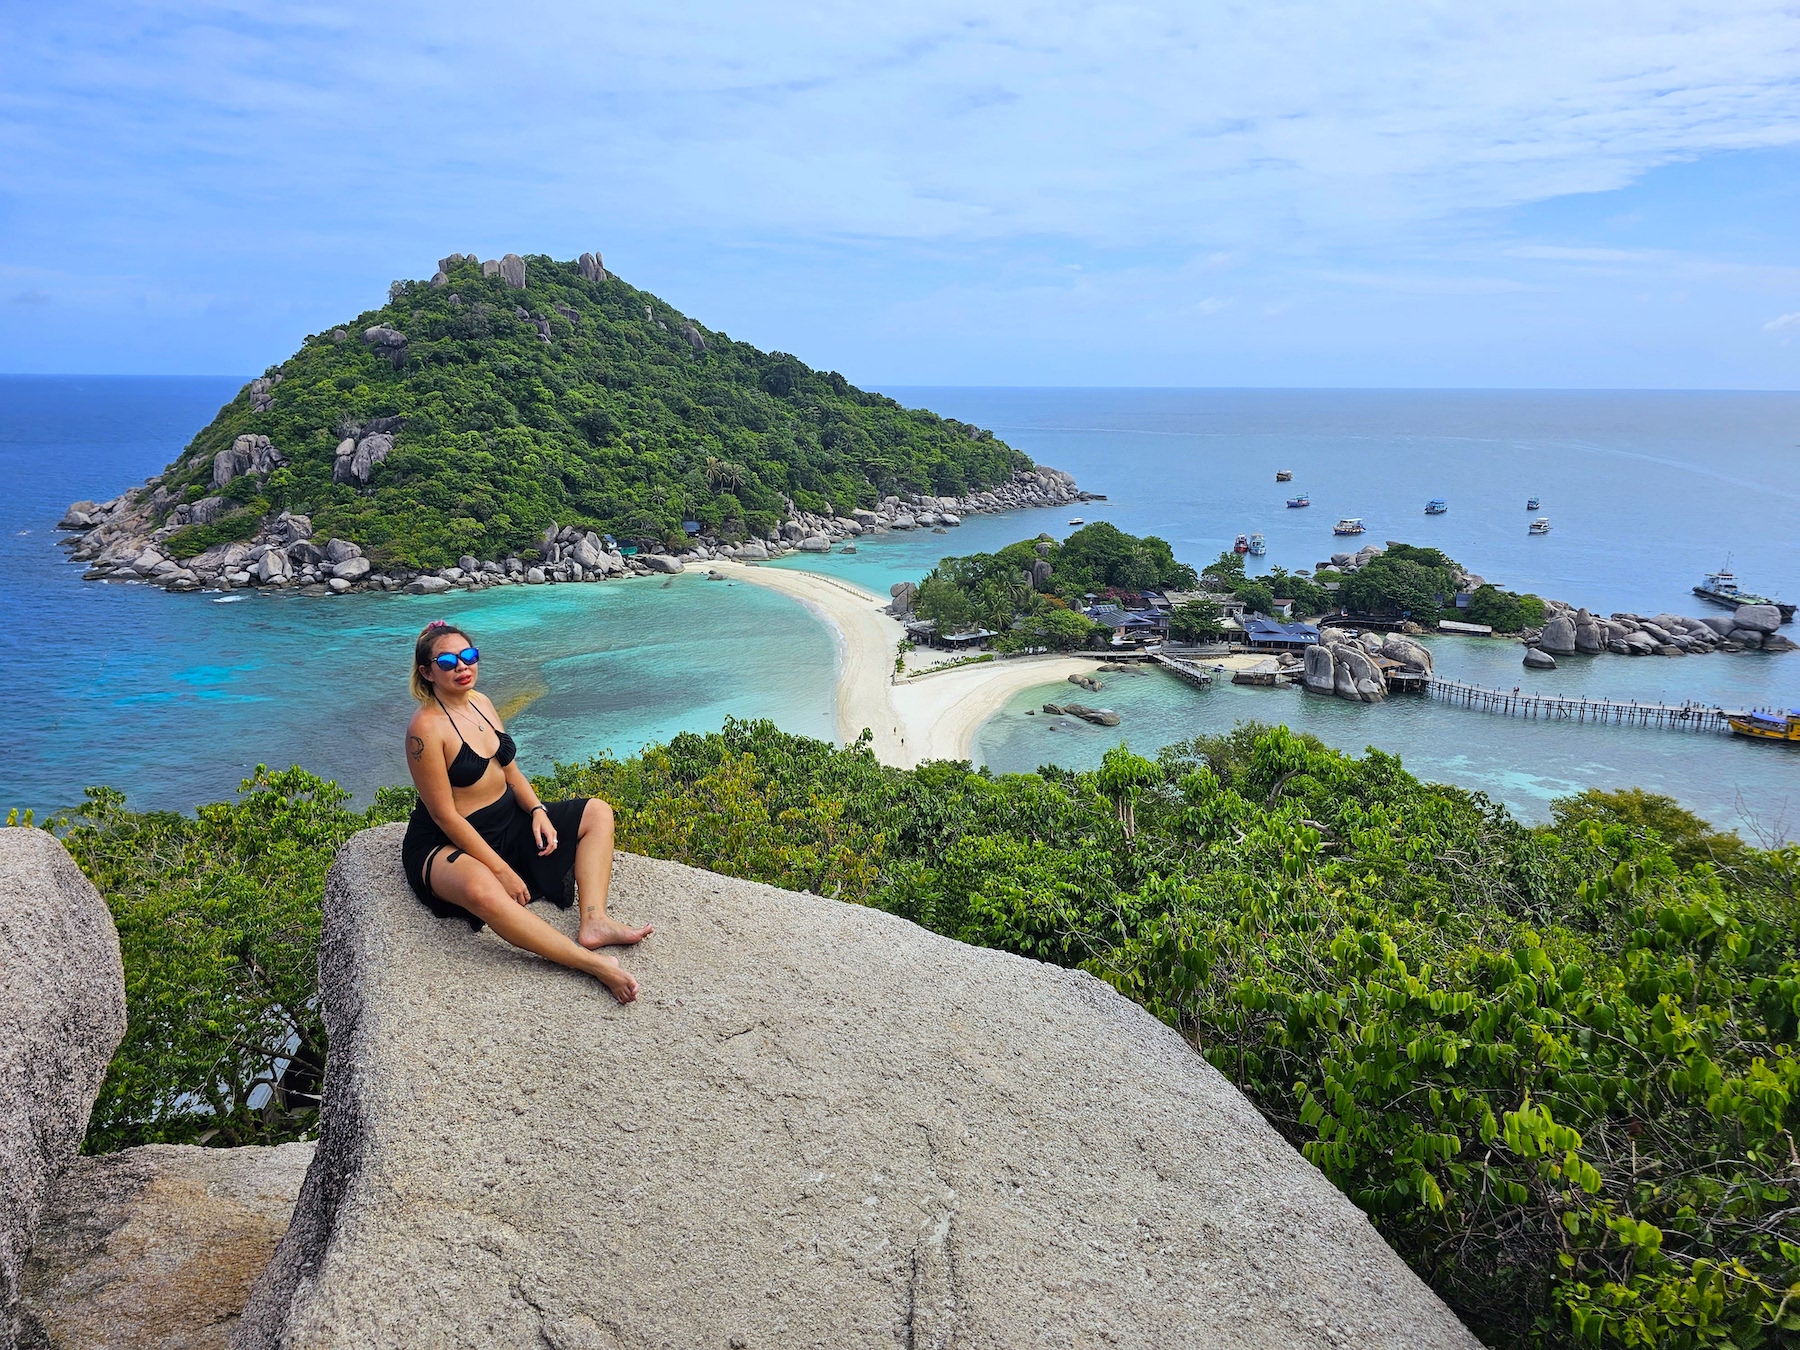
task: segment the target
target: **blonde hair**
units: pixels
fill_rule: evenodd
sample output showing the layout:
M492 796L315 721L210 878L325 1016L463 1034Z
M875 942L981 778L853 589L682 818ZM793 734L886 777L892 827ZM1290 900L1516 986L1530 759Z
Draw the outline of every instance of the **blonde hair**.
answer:
M425 676L424 669L432 658L432 646L442 637L453 634L462 638L466 645L474 646L473 640L465 630L444 620L434 620L421 631L415 643L413 664L409 680L409 689L413 698L423 706L434 702L434 689Z

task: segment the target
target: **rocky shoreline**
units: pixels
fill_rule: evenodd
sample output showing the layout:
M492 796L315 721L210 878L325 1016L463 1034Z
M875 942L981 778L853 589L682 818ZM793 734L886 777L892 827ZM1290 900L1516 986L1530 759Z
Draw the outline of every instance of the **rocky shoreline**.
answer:
M1539 669L1554 669L1558 656L1615 654L1633 656L1679 656L1759 650L1775 652L1795 651L1797 644L1780 634L1781 614L1775 605L1739 605L1732 615L1694 618L1664 612L1651 617L1618 611L1605 618L1560 601L1546 600L1547 620L1541 629L1526 629L1520 636L1528 647L1524 664Z
M1067 472L1039 466L993 488L957 497L923 495L887 496L873 510L859 509L848 516L808 513L791 505L775 539L728 543L700 534L686 549L625 554L608 536L550 523L533 557L460 558L456 565L432 571L376 565L356 542L337 538L317 539L310 518L285 512L265 517L252 540L220 544L186 560L172 557L165 544L183 526L209 524L228 508L223 495L178 504L158 476L106 502L79 501L71 505L58 524L72 561L87 563L84 580L147 583L172 591L255 589L323 595L377 591L435 595L457 587L473 591L499 585L592 582L623 576L681 573L689 563L715 560L764 561L795 551L825 552L863 536L918 529L946 532L967 516L1101 499L1081 489ZM238 476L268 472L282 460L264 438L241 437L214 468L219 487ZM352 470L363 443L353 441Z

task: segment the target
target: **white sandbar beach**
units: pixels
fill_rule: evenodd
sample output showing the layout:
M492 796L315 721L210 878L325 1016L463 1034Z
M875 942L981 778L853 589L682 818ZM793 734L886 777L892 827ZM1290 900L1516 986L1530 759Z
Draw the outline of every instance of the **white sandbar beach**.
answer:
M836 687L837 729L840 743L851 744L866 727L873 733L873 749L881 762L909 768L930 759L969 759L977 729L1021 689L1066 681L1068 674L1093 672L1094 660L1060 655L1034 656L969 665L896 685L891 681L896 644L905 635L900 623L884 612L888 600L840 579L794 569L744 565L720 561L708 565L734 580L766 587L799 600L826 622L838 640L839 662Z

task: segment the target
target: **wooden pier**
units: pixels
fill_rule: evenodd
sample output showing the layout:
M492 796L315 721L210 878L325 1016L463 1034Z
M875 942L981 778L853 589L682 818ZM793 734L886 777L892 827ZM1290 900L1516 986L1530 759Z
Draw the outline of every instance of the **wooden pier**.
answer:
M1166 655L1161 652L1155 652L1148 655L1151 661L1194 686L1202 688L1208 687L1212 682L1212 674L1194 663Z
M1677 705L1647 702L1552 695L1500 690L1433 677L1426 687L1430 696L1472 709L1532 719L1585 722L1708 732L1729 732L1728 718L1745 715L1740 711L1693 703Z

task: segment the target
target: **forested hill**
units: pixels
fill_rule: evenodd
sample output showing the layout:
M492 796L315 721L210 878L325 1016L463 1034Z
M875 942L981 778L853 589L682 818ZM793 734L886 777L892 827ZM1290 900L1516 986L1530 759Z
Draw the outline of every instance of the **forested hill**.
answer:
M580 263L508 256L501 268L454 254L430 282L394 283L388 303L331 332L309 337L297 353L239 392L164 474L164 520L185 526L169 543L180 556L232 538L249 538L271 510L308 514L319 534L353 540L381 562L421 568L443 566L463 555L498 557L535 545L551 520L645 544L679 542L685 520L722 539L774 533L790 500L801 510L848 512L892 492L958 496L1004 482L1032 462L988 433L856 388L836 372L816 372L787 353L767 353L709 329L585 259ZM180 506L223 495L198 513Z

